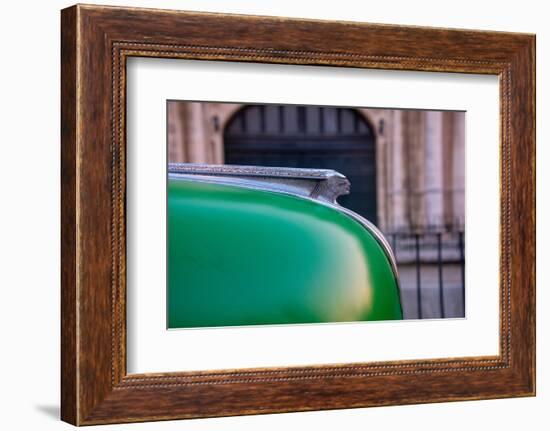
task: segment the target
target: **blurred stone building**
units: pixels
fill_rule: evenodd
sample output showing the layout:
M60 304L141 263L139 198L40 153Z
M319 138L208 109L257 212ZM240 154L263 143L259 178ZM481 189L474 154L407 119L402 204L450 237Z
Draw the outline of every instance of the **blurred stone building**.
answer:
M169 101L168 106L168 162L191 162L215 164L232 164L334 169L345 175L351 181L351 193L338 199L339 203L355 211L374 223L384 232L394 251L398 266L402 304L405 318L464 317L465 280L464 276L465 112L454 112L284 105L258 105Z
M284 105L255 105L169 101L168 106L168 156L170 162L184 162L248 164L318 168L330 168L340 171L350 179L353 198L343 197L340 202L371 220L385 233L406 232L445 231L462 227L464 222L465 112L377 109L361 109Z

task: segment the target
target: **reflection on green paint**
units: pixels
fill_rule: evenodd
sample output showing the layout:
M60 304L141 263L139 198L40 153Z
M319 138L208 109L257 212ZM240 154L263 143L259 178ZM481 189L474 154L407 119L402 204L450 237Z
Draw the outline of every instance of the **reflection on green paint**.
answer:
M389 261L374 237L357 222L331 207L293 196L226 185L171 179L168 186L168 328L307 323L402 319L402 315L398 289Z

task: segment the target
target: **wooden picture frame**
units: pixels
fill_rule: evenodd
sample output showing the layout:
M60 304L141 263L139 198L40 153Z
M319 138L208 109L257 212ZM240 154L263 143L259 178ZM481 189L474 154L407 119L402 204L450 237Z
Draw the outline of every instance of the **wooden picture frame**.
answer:
M81 425L361 407L535 395L535 35L371 24L78 5L62 11L61 39L62 179L62 234L61 417L65 422ZM133 56L334 66L399 70L455 72L498 75L500 79L501 222L500 228L500 355L339 365L128 375L126 371L125 270L125 125L126 59Z

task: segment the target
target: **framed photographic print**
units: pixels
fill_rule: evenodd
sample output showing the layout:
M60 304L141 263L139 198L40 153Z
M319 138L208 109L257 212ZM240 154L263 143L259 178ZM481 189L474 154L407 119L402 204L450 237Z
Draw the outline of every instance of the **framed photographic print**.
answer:
M534 35L127 8L77 5L62 11L62 420L81 425L527 396L535 395L535 248Z

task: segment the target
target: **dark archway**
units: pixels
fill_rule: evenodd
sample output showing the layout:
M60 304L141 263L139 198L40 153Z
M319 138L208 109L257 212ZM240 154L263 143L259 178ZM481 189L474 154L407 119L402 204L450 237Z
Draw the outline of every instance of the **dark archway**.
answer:
M230 164L331 169L338 171L345 175L351 182L351 195L339 197L339 203L355 211L372 222L377 224L376 171L376 150L374 133L369 124L356 109L347 108L286 105L248 105L238 110L228 123L224 132L225 163Z

